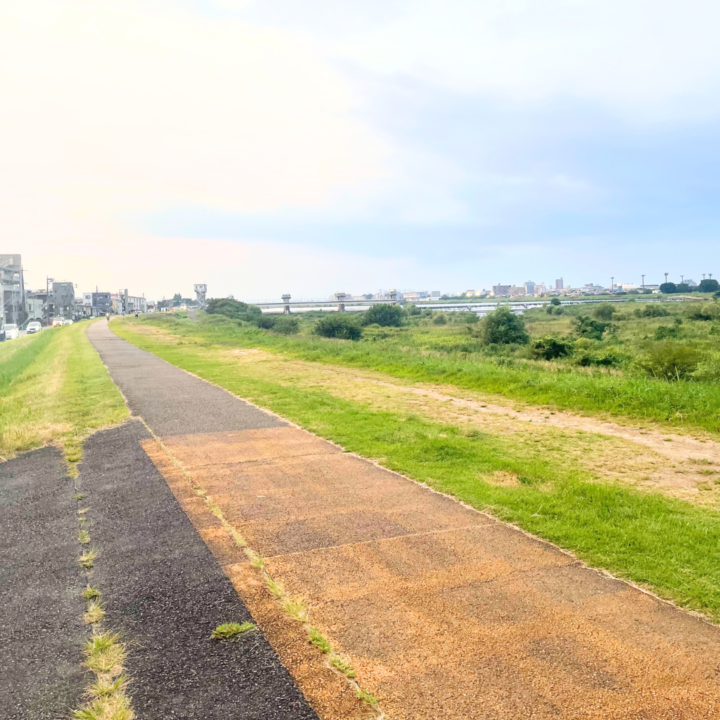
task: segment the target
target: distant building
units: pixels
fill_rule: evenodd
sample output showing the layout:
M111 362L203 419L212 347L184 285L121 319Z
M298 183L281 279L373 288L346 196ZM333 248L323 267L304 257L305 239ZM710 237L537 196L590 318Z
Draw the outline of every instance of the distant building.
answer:
M512 287L511 285L497 285L492 287L492 292L493 296L498 297L507 297L510 295L510 291Z
M67 319L73 319L75 314L75 290L73 282L53 282L51 299L52 307L52 315L55 317L61 317Z
M91 310L90 317L97 317L112 312L113 307L112 298L112 294L108 292L95 292L91 294Z
M563 278L556 279L554 288L558 291L560 291L564 289L564 283Z
M528 295L533 295L535 294L535 290L536 284L532 281L527 281L524 283L525 293Z
M44 289L40 291L26 291L25 300L25 310L27 314L27 320L31 321L33 320L42 321L45 317L45 306L47 299L47 293Z
M24 317L24 287L21 254L0 254L0 309L0 322L14 323L16 324L22 322Z
M428 291L411 291L404 293L404 299L410 301L414 301L426 299L430 296Z

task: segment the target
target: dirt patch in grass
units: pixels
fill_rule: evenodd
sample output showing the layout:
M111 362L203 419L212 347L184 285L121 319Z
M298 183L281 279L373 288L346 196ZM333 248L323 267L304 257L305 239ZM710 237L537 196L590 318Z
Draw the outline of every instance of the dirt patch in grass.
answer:
M411 414L476 431L515 437L517 443L540 453L548 460L563 465L570 463L586 468L601 480L626 483L645 490L658 490L670 496L710 505L720 504L720 484L711 486L709 493L706 489L707 471L716 469L720 481L720 444L708 438L674 434L651 427L632 427L568 412L559 412L531 406L518 406L510 402L500 404L497 397L490 398L448 386L398 383L379 373L287 359L277 354L252 350L207 350L225 356L229 362L241 365L244 375L260 378L271 378L277 383L310 389L321 389L337 397L358 402L373 408Z

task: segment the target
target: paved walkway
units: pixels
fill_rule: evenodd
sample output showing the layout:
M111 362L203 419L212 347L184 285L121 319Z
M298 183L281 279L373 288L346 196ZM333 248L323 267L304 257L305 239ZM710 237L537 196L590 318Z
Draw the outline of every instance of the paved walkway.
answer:
M77 508L74 485L66 475L62 454L54 448L45 448L0 464L0 717L10 720L57 720L68 716L71 709L78 706L84 687L84 674L81 664L86 631L83 621L85 603L81 595L84 585L84 576L76 561L79 555Z
M334 446L255 410L255 425L232 426L249 405L116 338L104 324L95 324L88 333L135 412L145 418L162 442L147 439L142 444L321 718L356 717L339 684L334 685L297 627L280 618L253 570L190 487L190 481L205 490L224 515L266 561L269 573L310 604L312 620L352 661L362 685L376 693L389 717L399 719L557 719L709 720L720 716L720 630L628 586L590 570L556 549L414 483L339 450Z

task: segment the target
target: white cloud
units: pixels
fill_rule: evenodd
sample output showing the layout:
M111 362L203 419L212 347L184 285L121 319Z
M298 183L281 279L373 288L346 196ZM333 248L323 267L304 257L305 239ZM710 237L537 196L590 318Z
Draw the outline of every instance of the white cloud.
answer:
M716 29L720 23L720 5L710 0L547 0L418 0L404 3L404 12L371 31L343 38L333 48L340 55L348 55L372 70L381 74L404 73L465 93L476 93L532 102L562 95L598 102L623 115L644 120L690 118L720 111L717 93L720 71Z

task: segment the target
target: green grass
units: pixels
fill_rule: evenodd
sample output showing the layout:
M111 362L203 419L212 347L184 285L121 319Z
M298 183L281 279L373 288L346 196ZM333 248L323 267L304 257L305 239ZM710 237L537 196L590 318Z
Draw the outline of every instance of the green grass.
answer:
M110 378L98 355L85 335L87 323L47 331L0 345L0 456L9 458L20 452L53 443L61 445L70 464L80 461L82 442L87 436L101 427L121 421L129 415L122 396Z
M322 390L309 391L243 376L240 365L231 365L214 355L198 353L196 344L172 345L133 332L127 323L119 328L122 335L153 351L166 360L273 411L353 451L456 497L479 509L486 509L499 517L571 551L590 564L651 588L685 607L704 612L720 621L720 513L658 494L638 491L620 484L596 483L590 473L571 465L557 467L529 445L525 448L511 437L478 433L465 434L459 427L374 409L332 396ZM498 486L486 481L496 471L513 472L521 481L518 487Z
M444 327L422 326L387 330L388 337L375 341L356 342L328 340L305 334L288 337L238 325L222 317L205 315L197 324L182 319L150 316L137 321L112 324L119 336L129 339L133 322L167 329L181 338L179 347L198 344L237 348L263 348L303 360L375 370L402 379L421 382L441 383L559 409L566 409L592 414L607 414L631 422L638 420L656 422L680 430L701 430L720 435L720 381L692 382L669 382L645 376L637 372L582 368L560 363L539 362L512 355L489 356L486 352L464 352L468 337L461 324ZM693 323L691 343L720 349L720 336L710 335L712 323ZM667 324L668 317L628 321L621 331L631 337L637 336L639 326L652 330L657 324ZM568 317L550 318L540 334L566 333L570 328ZM134 342L158 354L167 350L161 338L134 335Z
M215 640L228 640L235 639L237 636L255 629L255 625L249 622L243 622L242 624L236 623L230 623L222 624L215 628L210 637Z
M314 627L310 627L308 631L310 643L320 650L324 654L332 653L332 647L330 643L318 629Z

